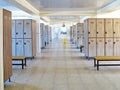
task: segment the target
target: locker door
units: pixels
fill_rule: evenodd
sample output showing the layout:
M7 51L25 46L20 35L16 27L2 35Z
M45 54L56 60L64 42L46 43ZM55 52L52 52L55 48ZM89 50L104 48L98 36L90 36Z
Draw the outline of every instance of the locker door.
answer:
M23 20L16 20L16 38L23 38Z
M114 56L120 56L120 38L114 38Z
M114 19L114 37L120 37L120 19Z
M89 57L93 57L96 56L96 38L89 38L89 43L88 41L89 45Z
M104 56L104 38L97 38L97 56Z
M23 39L16 39L16 56L24 56L23 47Z
M106 38L105 45L105 55L108 56L113 56L113 38Z
M113 37L113 19L105 19L105 36L108 37Z
M16 41L15 40L17 39L12 39L12 56L16 56Z
M97 37L104 37L104 19L97 19L97 31L96 34L97 32Z
M48 30L47 26L45 26L45 43L47 43L47 30Z
M24 38L32 38L31 34L33 33L31 33L32 29L32 21L30 20L24 20Z
M24 39L24 55L27 57L32 57L32 46L31 39Z
M15 20L12 20L12 38L15 38L15 33L16 35L15 28Z
M88 31L89 37L96 37L96 19L88 19L88 20L89 25L88 23L89 27L88 29L90 29Z

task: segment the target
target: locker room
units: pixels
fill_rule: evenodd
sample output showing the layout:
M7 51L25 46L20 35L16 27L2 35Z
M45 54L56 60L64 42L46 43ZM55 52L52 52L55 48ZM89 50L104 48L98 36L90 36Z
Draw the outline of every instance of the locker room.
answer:
M120 78L120 0L0 0L0 90L120 90L119 80Z

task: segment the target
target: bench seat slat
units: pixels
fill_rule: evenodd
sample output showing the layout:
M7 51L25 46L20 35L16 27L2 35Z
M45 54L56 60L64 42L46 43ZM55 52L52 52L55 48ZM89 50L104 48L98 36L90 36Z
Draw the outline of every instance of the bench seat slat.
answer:
M102 60L100 61L104 60L102 61L106 60L110 60L108 61L112 60L110 61L116 60L120 60L120 56L96 56L95 59L98 60Z

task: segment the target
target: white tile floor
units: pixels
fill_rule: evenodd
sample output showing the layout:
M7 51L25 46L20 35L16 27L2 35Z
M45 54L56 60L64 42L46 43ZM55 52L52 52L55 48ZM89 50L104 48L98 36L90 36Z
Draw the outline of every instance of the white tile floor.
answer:
M34 60L27 60L27 66L23 71L20 66L14 66L13 69L13 76L11 77L12 81L11 83L7 82L5 84L5 90L120 90L120 67L100 67L100 71L97 71L96 68L93 67L93 60L86 60L83 56L83 54L79 52L79 49L76 49L74 45L69 43L68 42L66 48L64 47L61 41L57 41L56 43L53 43L49 45L46 49L42 50L42 52L40 56L39 56Z

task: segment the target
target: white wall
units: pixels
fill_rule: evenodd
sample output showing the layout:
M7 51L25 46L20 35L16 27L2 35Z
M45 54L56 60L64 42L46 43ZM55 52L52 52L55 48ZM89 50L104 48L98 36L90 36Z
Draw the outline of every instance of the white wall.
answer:
M4 90L4 81L3 78L4 80L3 73L3 9L0 8L0 90Z
M102 14L98 14L97 17L98 18L120 18L120 10L118 10L111 12Z

